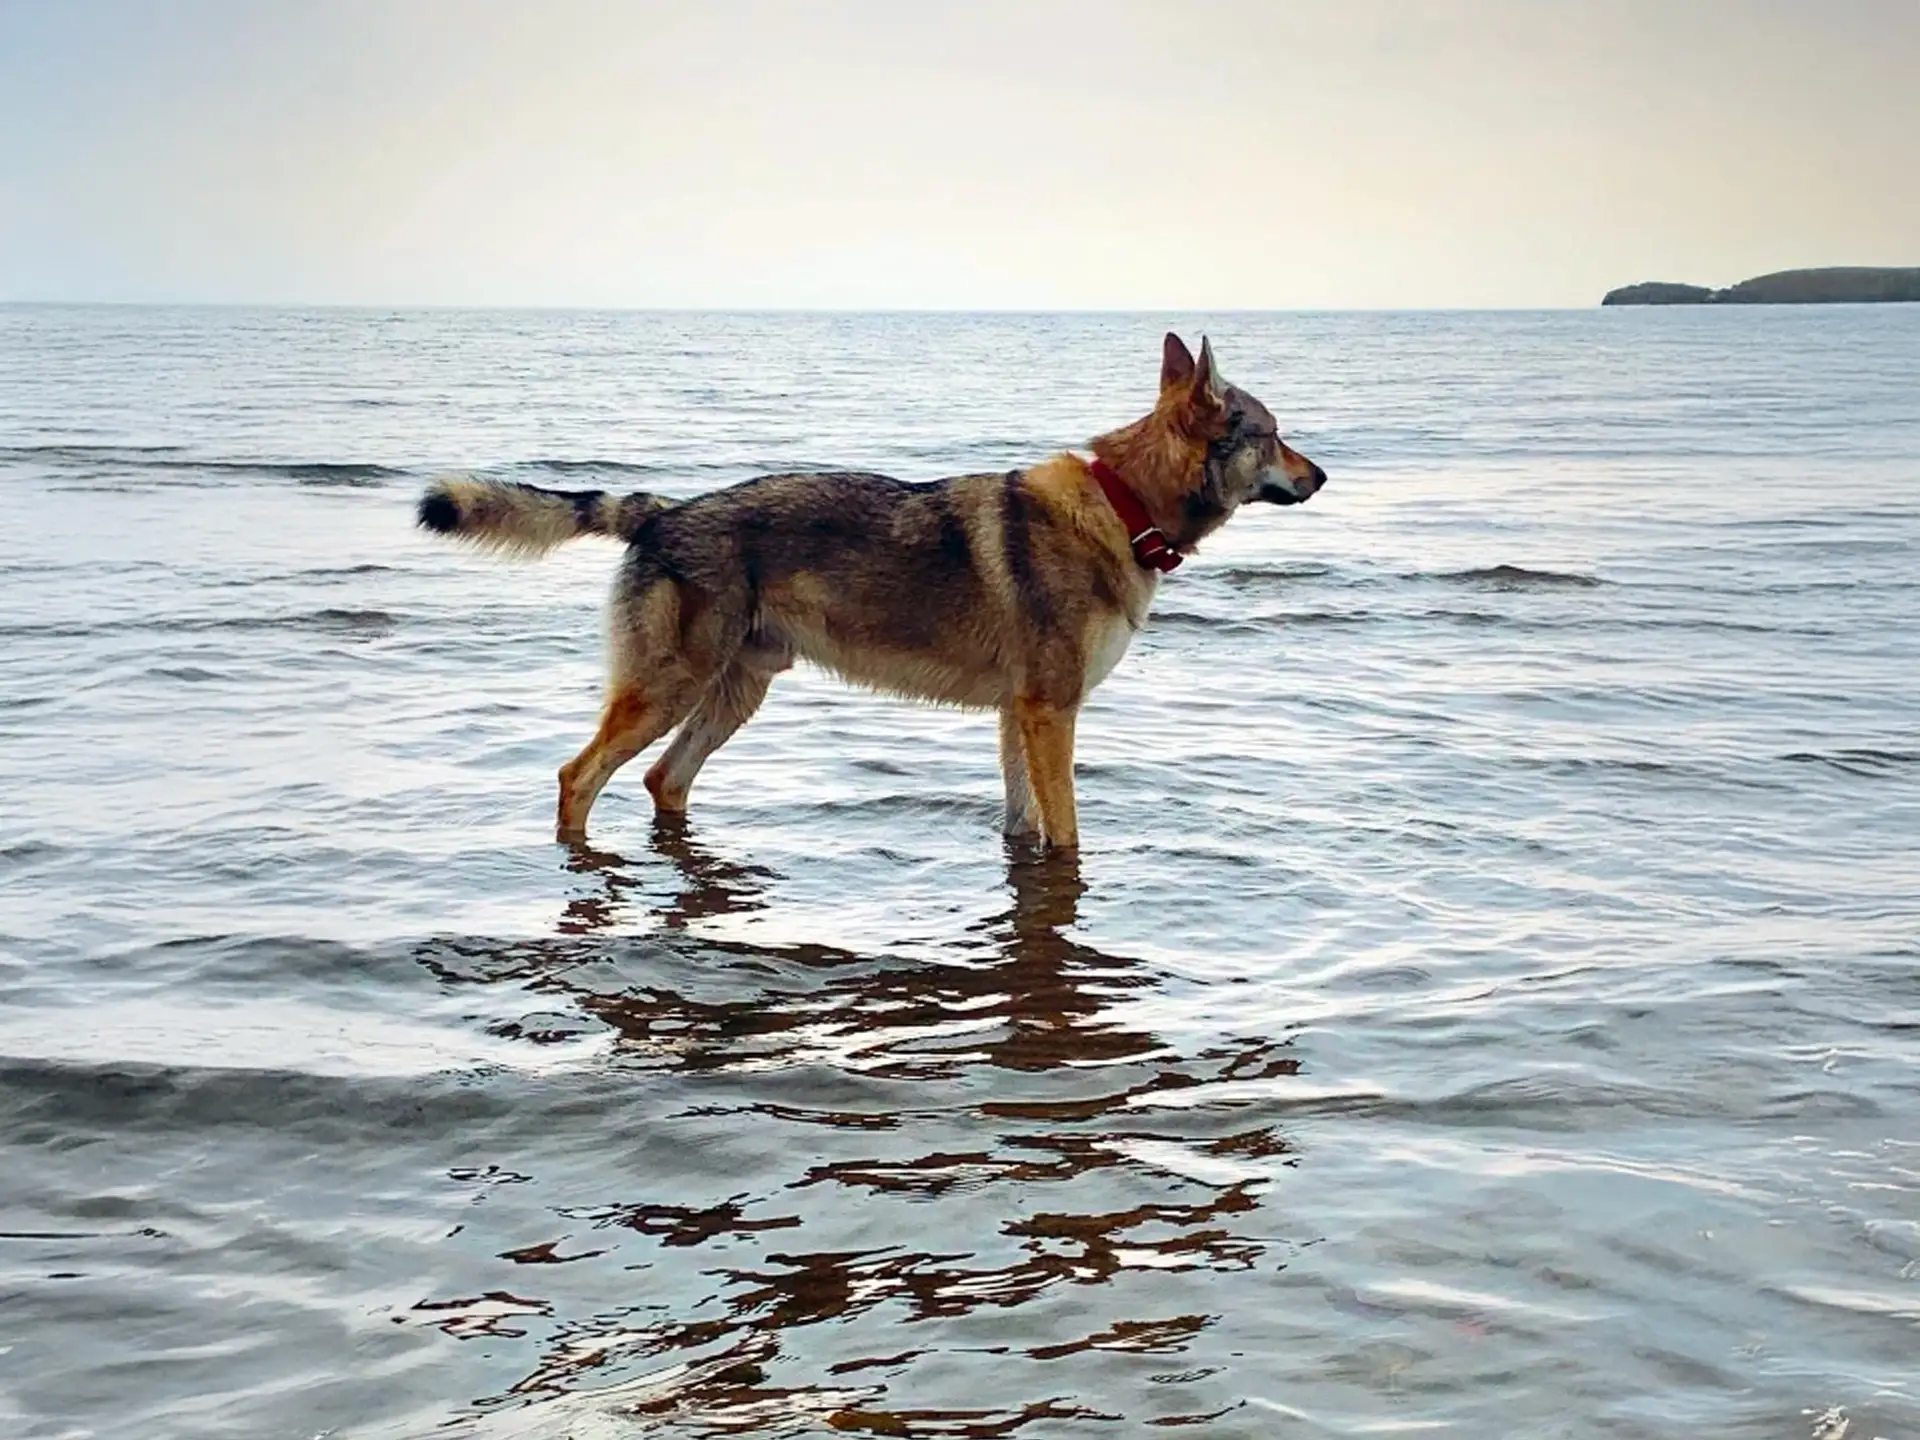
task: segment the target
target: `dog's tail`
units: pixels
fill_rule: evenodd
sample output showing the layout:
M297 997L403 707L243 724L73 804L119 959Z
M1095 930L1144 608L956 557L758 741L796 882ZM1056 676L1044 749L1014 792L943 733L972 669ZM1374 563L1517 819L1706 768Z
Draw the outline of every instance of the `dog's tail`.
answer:
M631 541L647 517L672 503L644 492L618 497L599 490L576 491L547 489L517 482L452 477L432 483L419 501L416 521L423 528L483 547L531 558L584 534L596 534Z

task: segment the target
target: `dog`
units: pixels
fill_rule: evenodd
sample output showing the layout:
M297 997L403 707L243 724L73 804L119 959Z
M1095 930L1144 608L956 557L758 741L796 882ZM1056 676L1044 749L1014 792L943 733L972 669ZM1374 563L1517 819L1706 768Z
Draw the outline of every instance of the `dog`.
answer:
M1206 338L1197 359L1175 333L1163 342L1158 400L1148 415L1091 441L1091 459L1064 452L1027 469L915 483L859 472L772 473L677 504L652 495L556 490L495 480L447 479L430 486L417 505L421 527L499 551L533 557L580 535L612 536L628 546L610 600L610 678L596 735L559 773L558 839L582 844L591 806L617 769L678 727L644 781L660 814L682 815L700 767L758 710L774 677L801 657L878 692L997 711L1007 833L1068 851L1079 845L1073 763L1076 719L1083 701L1115 667L1146 620L1160 578L1248 502L1304 503L1327 483L1323 469L1285 444L1267 407L1219 376Z

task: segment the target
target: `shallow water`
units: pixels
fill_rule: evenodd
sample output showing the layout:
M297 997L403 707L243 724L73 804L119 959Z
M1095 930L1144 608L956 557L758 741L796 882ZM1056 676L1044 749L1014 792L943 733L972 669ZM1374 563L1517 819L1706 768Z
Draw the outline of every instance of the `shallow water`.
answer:
M1209 1436L1382 1434L1910 1436L1920 1421L1920 306L1483 315L779 317L0 309L0 1429L12 1436L1097 1435L1184 1425ZM1081 722L1081 859L1041 864L1002 849L992 719L894 703L797 671L702 776L690 824L656 828L633 767L601 799L590 853L551 844L553 772L591 729L611 547L587 541L533 568L462 554L408 527L422 478L449 468L685 495L767 468L833 464L921 477L1028 461L1142 410L1168 320L1212 333L1223 364L1333 476L1312 506L1245 514L1161 590L1154 621Z

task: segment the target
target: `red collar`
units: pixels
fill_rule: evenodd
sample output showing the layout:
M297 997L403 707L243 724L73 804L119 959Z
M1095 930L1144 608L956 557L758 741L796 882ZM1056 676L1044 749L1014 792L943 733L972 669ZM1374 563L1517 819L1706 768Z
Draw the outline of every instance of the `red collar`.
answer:
M1134 556L1142 567L1164 573L1172 571L1182 563L1183 557L1173 548L1165 534L1153 523L1144 505L1133 491L1105 461L1096 458L1089 462L1089 469L1127 531Z

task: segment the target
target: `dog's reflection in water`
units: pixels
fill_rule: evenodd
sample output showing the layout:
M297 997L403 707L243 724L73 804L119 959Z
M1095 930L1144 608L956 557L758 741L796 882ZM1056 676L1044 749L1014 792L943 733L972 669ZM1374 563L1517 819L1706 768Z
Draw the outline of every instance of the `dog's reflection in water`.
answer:
M650 850L670 863L681 879L680 889L667 905L651 907L668 928L682 928L692 921L765 909L765 882L779 878L765 867L738 863L715 855L695 839L684 816L656 816L650 838ZM628 909L645 904L655 887L654 867L643 868L618 853L596 849L583 843L568 847L566 868L575 874L596 877L602 892L570 899L557 928L564 935L589 935L610 929Z
M561 1248L580 1261L565 1299L517 1299L537 1281L419 1307L434 1325L512 1301L560 1318L531 1348L522 1378L482 1406L554 1400L623 1421L681 1420L718 1435L808 1422L825 1431L988 1438L1081 1413L1058 1402L1060 1367L1119 1347L1173 1354L1201 1345L1212 1320L1176 1281L1161 1295L1142 1288L1200 1270L1211 1287L1258 1268L1266 1249L1259 1168L1288 1162L1286 1140L1261 1118L1191 1105L1197 1087L1291 1072L1284 1042L1265 1036L1184 1057L1130 1021L1145 1009L1127 1002L1156 983L1148 966L1102 953L1075 936L1086 885L1073 855L1009 852L1001 902L931 955L747 942L692 922L777 908L778 875L713 854L679 822L656 827L648 855L573 850L565 865L593 889L568 905L556 938L459 947L462 977L520 980L596 1018L617 1036L610 1063L629 1074L636 1115L658 1094L669 1110L647 1122L704 1137L716 1123L757 1157L756 1178L714 1191L708 1178L610 1168L587 1183L564 1165L547 1209L566 1223L514 1233L502 1259L547 1267ZM976 1352L962 1345L903 1350L898 1318L956 1323L1062 1297L1065 1310L1029 1313L1030 1347L999 1346L978 1401L955 1395L942 1376ZM1171 1416L1174 1423L1204 1425L1235 1402L1230 1395ZM1205 1171L1191 1183L1165 1169L1176 1154ZM633 1271L649 1270L656 1290L635 1306ZM1173 1089L1184 1103L1162 1109L1157 1096ZM515 1166L538 1176L537 1156ZM926 1352L925 1375L906 1369Z
M669 903L655 904L658 868L583 843L567 847L566 870L598 881L600 892L571 898L556 928L562 935L590 935L609 930L634 910L649 909L670 929L684 928L690 921L755 912L767 908L767 883L780 878L774 870L717 856L698 840L684 816L656 817L648 840L651 853L669 862L681 883ZM1060 935L1077 922L1079 901L1086 891L1076 852L1048 852L1015 841L1006 844L1008 886L1012 897L1011 907L972 928L999 936L1010 958L1038 959L1079 949Z
M1148 983L1131 962L1101 953L1071 936L1086 887L1076 854L1008 846L1006 876L1009 904L956 934L952 957L928 959L866 955L822 944L754 944L736 939L701 936L703 979L713 979L712 959L733 956L792 962L827 973L825 981L790 997L779 990L695 1003L663 988L586 998L587 1007L641 1048L668 1024L678 1031L680 1052L703 1031L741 1040L743 1024L765 1041L784 1031L804 1049L800 1035L873 1029L882 1049L904 1036L963 1024L976 1033L999 1021L997 1039L974 1033L971 1058L1022 1071L1137 1055L1153 1048L1151 1037L1115 1029L1098 1018L1119 991ZM775 871L718 856L698 841L683 818L656 822L648 848L670 864L677 886L661 904L660 866L584 846L570 848L566 869L595 880L595 892L570 899L557 926L563 936L588 938L651 912L668 932L684 930L693 922L766 910ZM937 1046L900 1061L914 1068L945 1050ZM715 1052L707 1061L725 1066L727 1058ZM676 1018L662 1012L662 1005L681 1010ZM755 1046L754 1060L773 1058Z

